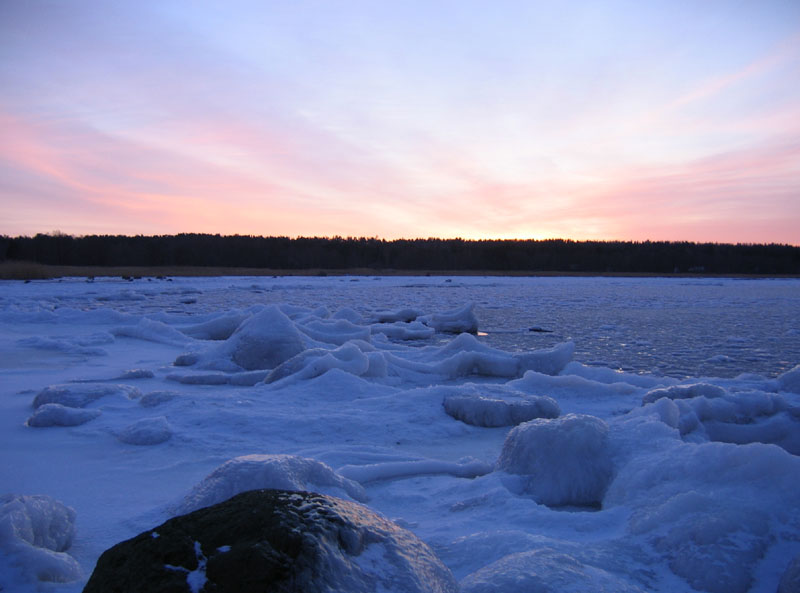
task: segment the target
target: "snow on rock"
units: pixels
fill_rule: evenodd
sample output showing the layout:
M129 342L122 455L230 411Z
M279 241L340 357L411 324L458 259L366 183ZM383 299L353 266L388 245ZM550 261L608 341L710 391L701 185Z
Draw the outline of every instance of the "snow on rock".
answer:
M232 372L271 369L301 352L305 349L304 341L294 322L276 306L272 305L255 314L241 323L227 340L201 353L192 353L179 357L174 363L179 366L199 365L199 368Z
M556 419L538 419L521 424L510 431L505 441L495 468L521 477L510 486L519 489L521 493L531 495L537 502L551 506L582 505L595 505L601 502L612 475L612 464L608 443L608 425L601 419L589 415L570 414Z
M778 376L777 381L778 381L779 389L782 391L790 392L800 394L800 365L797 365L790 370Z
M692 383L694 384L675 385L654 389L646 393L643 397L642 401L643 405L654 402L662 398L666 398L674 400L679 399L688 399L697 397L716 398L724 396L726 392L724 389L718 386L706 383Z
M141 393L137 388L122 384L63 384L49 386L40 391L33 400L33 407L36 408L51 403L74 408L82 408L104 397L115 396L133 399L140 397Z
M416 320L432 328L437 332L442 333L468 333L475 334L478 330L478 320L474 313L474 304L469 304L459 309L417 317ZM413 319L399 319L397 320L410 321Z
M0 495L0 558L0 568L6 561L10 564L4 571L21 573L22 580L34 581L70 582L81 578L81 570L76 560L65 552L71 546L75 533L75 511L46 495Z
M644 590L627 581L623 578L600 568L582 563L572 556L546 547L534 550L508 555L469 575L461 581L461 593L503 593L512 592L551 593L644 593Z
M560 409L556 401L546 396L529 396L513 401L485 397L477 395L457 395L446 397L442 403L447 414L456 419L471 425L489 427L514 426L524 422L538 418L557 418L560 414Z
M316 493L278 490L254 490L239 494L221 503L174 518L104 552L85 588L84 593L103 593L123 590L129 593L151 593L154 582L162 586L161 590L180 591L279 591L286 593L340 592L357 593L457 593L458 586L451 573L426 544L411 533L361 505Z
M226 462L217 468L192 489L175 511L176 515L186 513L221 502L241 492L265 488L300 491L304 490L320 492L337 496L345 496L358 501L364 501L368 498L360 484L338 474L327 465L316 460L292 455L253 454L234 458Z
M101 410L91 409L85 409L68 407L60 404L50 403L38 407L30 418L26 421L26 425L32 427L75 426L83 424L97 417L101 414Z
M168 440L172 435L172 430L165 416L141 419L122 430L116 437L123 443L135 445L154 445L162 443Z

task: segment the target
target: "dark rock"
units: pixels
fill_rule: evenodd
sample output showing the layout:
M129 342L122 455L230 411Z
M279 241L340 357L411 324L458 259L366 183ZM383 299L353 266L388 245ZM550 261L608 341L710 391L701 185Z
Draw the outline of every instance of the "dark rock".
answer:
M274 490L254 490L237 495L222 503L174 518L104 552L85 588L83 593L245 593L254 592L307 593L340 591L350 593L372 592L382 590L398 593L455 593L458 589L452 575L427 546L413 535L361 505L315 493Z

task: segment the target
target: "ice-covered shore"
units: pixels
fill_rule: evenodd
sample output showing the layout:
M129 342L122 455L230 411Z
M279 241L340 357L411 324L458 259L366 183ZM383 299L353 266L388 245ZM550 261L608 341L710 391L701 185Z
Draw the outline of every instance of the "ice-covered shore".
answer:
M1 397L0 587L9 591L80 591L102 550L175 516L256 487L311 490L363 503L425 540L468 592L543 591L774 591L800 551L800 367L769 377L746 373L734 378L698 377L683 379L621 372L573 360L575 344L569 341L527 351L504 351L481 340L479 315L469 303L451 309L423 310L412 300L388 309L286 304L248 304L192 314L178 289L174 306L143 309L151 295L125 287L98 294L77 289L56 308L48 297L37 306L18 288L0 302L4 388Z

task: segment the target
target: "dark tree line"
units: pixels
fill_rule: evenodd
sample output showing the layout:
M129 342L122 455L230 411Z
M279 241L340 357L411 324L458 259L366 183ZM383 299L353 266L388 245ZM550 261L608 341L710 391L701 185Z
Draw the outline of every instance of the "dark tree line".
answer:
M543 240L486 240L438 239L386 240L375 238L302 238L187 234L156 236L93 235L77 237L56 233L24 237L0 236L0 261L12 260L54 265L87 266L192 266L286 270L362 268L380 270L533 272L641 273L776 274L800 274L800 247L777 244L720 244L716 243Z

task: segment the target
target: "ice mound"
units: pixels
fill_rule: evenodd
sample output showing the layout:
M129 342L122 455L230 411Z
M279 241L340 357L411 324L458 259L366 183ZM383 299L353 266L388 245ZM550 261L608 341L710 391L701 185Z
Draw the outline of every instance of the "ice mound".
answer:
M244 320L226 341L202 353L195 353L179 357L174 363L179 366L197 365L202 369L218 370L230 372L271 369L306 349L301 335L294 323L276 306L272 305Z
M241 492L258 489L278 489L300 491L312 491L335 496L345 496L358 501L364 501L368 498L361 485L336 473L327 465L316 460L292 455L276 455L254 454L234 458L221 465L194 487L177 508L174 514L183 514L224 501Z
M715 385L704 383L694 383L696 384L676 385L654 389L646 393L643 397L642 404L652 403L662 398L674 399L686 399L698 397L715 398L724 396L726 392L723 388Z
M749 589L758 566L771 543L782 534L797 533L800 528L800 506L797 499L800 471L800 459L775 446L758 444L741 446L722 443L697 444L662 440L655 447L620 466L603 502L604 510L623 505L633 510L627 529L632 536L643 537L668 563L670 569L697 589L717 593L743 593ZM643 441L642 450L649 445Z
M582 505L596 505L601 502L612 475L612 464L608 443L608 425L601 419L589 415L570 414L556 419L538 419L521 424L510 431L505 441L495 468L521 477L511 486L533 497L537 502L551 506Z
M37 394L33 401L33 407L38 408L46 404L58 404L66 407L77 408L82 408L104 397L117 396L133 399L140 397L141 393L137 388L122 384L63 384L61 385L52 385L45 388Z
M52 403L39 406L26 422L29 427L75 426L83 424L97 417L101 414L100 410L67 407L60 404Z
M780 390L800 394L800 365L797 365L790 370L778 376L777 380Z
M172 435L172 430L164 416L141 419L122 430L117 437L123 443L135 445L153 445L162 443L168 440Z
M552 593L643 593L645 591L622 578L600 568L581 563L576 558L549 548L540 549L508 555L463 578L460 584L462 593L505 593L509 592Z
M478 330L478 320L474 313L474 304L469 304L459 309L417 317L416 320L440 333L468 333L475 334ZM404 321L411 321L414 319L401 319Z
M560 409L556 401L546 396L528 396L522 399L509 401L504 399L489 398L477 395L456 395L447 397L443 401L444 409L448 415L467 424L486 427L514 426L538 418L557 418L560 414Z
M14 565L5 568L10 571L21 571L23 579L57 582L69 582L81 578L81 571L77 562L65 552L71 546L75 533L75 511L50 497L43 495L6 495L0 497L0 550L5 558L0 559L0 568L8 560Z

